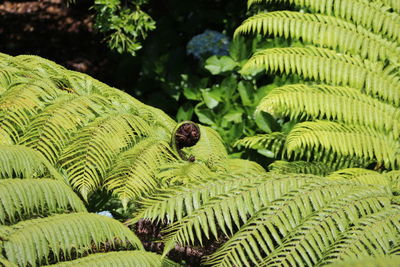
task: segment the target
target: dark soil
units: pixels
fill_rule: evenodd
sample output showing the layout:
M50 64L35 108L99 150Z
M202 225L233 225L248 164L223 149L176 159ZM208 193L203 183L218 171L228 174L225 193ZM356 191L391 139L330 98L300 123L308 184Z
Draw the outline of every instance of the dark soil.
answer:
M68 5L66 0L15 1L0 1L0 52L12 55L29 54L38 55L54 61L70 69L86 73L107 83L107 78L111 72L113 64L111 59L109 50L99 34L97 34L93 28L93 12L89 9L93 2L88 0L75 0L76 3Z

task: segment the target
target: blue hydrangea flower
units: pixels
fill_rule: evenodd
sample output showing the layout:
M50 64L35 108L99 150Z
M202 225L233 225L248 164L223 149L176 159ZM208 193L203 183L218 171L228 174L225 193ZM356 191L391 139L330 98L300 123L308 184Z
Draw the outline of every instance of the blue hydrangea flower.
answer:
M216 31L207 30L203 33L195 36L188 42L187 47L187 54L192 55L198 59L202 58L203 56L220 55L220 56L224 55L228 55L230 40L227 36Z
M108 217L113 218L112 214L108 211L100 211L102 212L98 212L97 214Z

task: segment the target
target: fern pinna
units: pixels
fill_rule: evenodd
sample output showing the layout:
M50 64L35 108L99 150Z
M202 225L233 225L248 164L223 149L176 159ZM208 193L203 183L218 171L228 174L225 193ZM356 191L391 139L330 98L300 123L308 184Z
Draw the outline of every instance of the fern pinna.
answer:
M175 248L190 247L194 250L202 245L207 248L200 264L216 266L312 266L355 264L359 260L390 264L399 260L400 252L400 175L398 171L382 173L356 168L340 170L325 177L301 174L266 173L260 165L249 161L229 158L217 133L211 129L186 122L178 124L161 111L145 105L124 93L101 83L86 75L66 70L52 62L33 56L11 57L1 53L0 73L0 265L11 266L170 266L178 265L168 259L169 252ZM142 242L134 233L135 223L145 220L164 228L152 243L162 242L163 255L145 251ZM102 192L107 192L126 210L132 210L131 219L123 224L117 220L89 212L109 199L102 200ZM283 133L273 133L280 142L264 136L256 138L280 152L290 136ZM370 126L378 132L396 122L388 119L388 125ZM359 116L347 120L352 123L363 121L373 124ZM391 160L382 152L382 161ZM360 162L367 161L358 154ZM364 103L374 105L374 100Z
M301 79L302 83L285 85L271 90L259 104L256 112L267 112L278 118L286 118L300 121L285 137L280 149L276 151L272 146L275 142L282 143L280 138L276 139L273 134L264 137L270 141L263 147L275 153L275 158L288 161L283 170L279 165L271 166L271 170L282 172L310 172L322 175L341 168L352 167L362 167L373 168L380 171L398 169L400 165L400 108L400 74L399 70L400 50L400 16L397 1L329 0L324 1L314 0L248 0L249 7L263 11L247 19L236 30L235 35L252 34L260 34L269 37L278 37L296 41L292 47L272 48L258 51L247 61L242 70L243 75L256 70L264 70L269 73L285 75L295 75ZM240 140L237 144L259 149L261 135ZM266 11L272 3L291 5L294 11Z

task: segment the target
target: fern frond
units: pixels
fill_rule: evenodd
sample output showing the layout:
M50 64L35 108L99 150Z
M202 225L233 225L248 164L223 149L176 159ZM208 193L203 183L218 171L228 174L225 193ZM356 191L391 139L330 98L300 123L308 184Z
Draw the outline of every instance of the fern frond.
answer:
M271 172L284 173L282 174L291 173L295 173L312 174L317 175L324 176L328 174L337 170L337 166L332 165L334 164L329 164L322 162L312 161L314 162L300 161L295 161L291 162L278 160L271 163L268 167Z
M369 68L367 62L363 61L356 57L340 54L332 50L312 47L306 48L275 48L263 50L255 53L246 63L241 70L245 74L255 69L263 68L267 71L284 73L289 74L297 74L307 79L325 82L334 85L349 86L374 97L378 97L392 104L399 106L400 102L400 82L398 77L386 74L376 68Z
M397 267L399 264L400 260L400 256L384 256L374 257L370 256L372 257L363 257L358 260L352 259L354 260L348 260L341 262L336 262L328 265L324 265L324 266L329 267Z
M389 186L391 183L390 179L384 175L374 171L360 168L348 168L350 169L345 169L339 170L326 177L333 180L337 180L344 179L365 184L374 184L378 185Z
M47 263L49 256L53 255L55 261L60 261L59 256L62 252L65 258L71 258L72 251L80 255L90 252L95 248L98 248L106 243L114 246L118 244L127 247L132 246L138 248L142 248L140 240L135 236L133 232L116 220L99 215L87 213L76 213L72 214L55 215L50 217L25 221L19 223L8 228L6 235L2 235L4 253L8 260L21 266L36 266L43 261Z
M221 168L219 163L227 158L227 152L222 140L221 136L214 130L212 128L199 125L201 134L200 138L196 145L188 149L184 149L188 154L192 154L195 158L197 160L205 162L210 169ZM210 153L211 150L214 153Z
M359 126L353 126L326 121L318 121L314 122L304 122L296 125L287 137L286 145L289 154L294 153L298 154L302 151L314 151L314 155L317 160L324 154L334 153L346 156L356 156L361 158L370 159L382 164L387 168L398 168L400 161L400 145L398 141L373 129Z
M387 254L394 245L398 245L400 242L400 210L398 206L394 206L377 213L371 214L359 219L350 229L343 233L339 239L334 243L324 256L324 260L320 264L326 264L334 261L331 259L347 260L359 258L366 256L381 256Z
M377 129L389 134L393 134L394 138L398 137L400 133L400 110L390 105L383 103L352 88L335 86L319 85L292 84L273 89L258 105L257 110L268 112L276 116L290 116L291 119L298 118L335 120L346 123L363 125Z
M197 161L193 162L185 161L180 162L175 162L167 164L161 166L159 171L156 176L156 179L160 181L163 185L167 186L178 185L186 185L197 182L201 181L205 181L208 177L212 175L212 173L208 167L204 163Z
M78 197L65 183L56 180L43 178L41 179L27 179L23 180L17 179L8 179L0 180L0 224L12 223L29 217L36 214L40 214L43 215L51 213L60 213L69 211L73 211L77 212L86 211L86 209L82 202Z
M116 161L115 165L107 172L104 182L104 187L119 197L125 206L130 201L146 193L153 191L159 183L156 179L156 174L160 166L166 163L177 160L174 153L167 142L150 137L143 139L132 148L125 152L120 154Z
M98 253L81 258L71 261L66 262L62 262L52 265L48 265L54 267L73 267L77 266L82 267L107 267L111 266L118 267L123 266L158 267L176 267L180 266L167 259L161 257L161 256L154 253L143 251L117 251L119 252Z
M230 174L239 176L252 175L250 176L257 175L261 175L266 173L265 169L260 165L255 162L249 160L239 159L229 159L225 162L227 171Z
M60 167L64 169L73 188L76 188L82 195L85 199L92 192L99 188L103 183L106 173L114 165L114 160L119 153L131 147L139 139L150 134L152 130L148 124L142 118L129 114L118 113L102 117L84 127L79 131L65 148L62 153L59 160Z
M257 33L267 35L273 35L279 37L301 39L302 41L316 45L320 47L327 47L352 54L358 54L365 58L373 61L389 59L396 63L400 60L399 54L400 50L397 43L390 42L376 35L369 33L366 29L359 27L335 17L317 14L308 14L299 12L287 11L277 11L275 12L261 13L251 17L244 21L235 31L235 35L242 33ZM400 23L396 26L400 27Z
M375 187L365 188L361 191L356 185L353 190L344 195L340 196L320 210L315 212L310 216L304 218L304 221L288 234L282 241L281 245L277 248L265 258L260 266L295 266L300 265L315 266L320 259L324 258L324 251L331 248L336 240L340 238L341 233L351 226L356 220L366 215L372 214L371 216L390 210L390 193L383 189L379 189Z
M156 191L155 193L147 197L141 201L142 207L137 214L133 222L143 218L158 222L165 218L167 218L169 222L179 221L185 216L193 213L193 211L198 209L211 198L217 195L226 193L230 190L241 187L245 187L260 179L265 181L265 177L261 176L259 177L255 176L245 177L241 176L212 173L205 181L194 182L185 186L171 187Z
M39 177L53 177L60 180L64 180L63 179L57 170L38 152L30 148L24 146L18 145L0 145L0 178L27 178L27 179Z
M302 0L249 0L248 3L249 7L255 4L266 3L289 3L302 8L308 8L312 11L334 16L340 18L344 19L357 25L360 25L367 29L371 29L376 34L380 34L400 43L400 32L397 30L400 26L400 17L397 13L388 12L379 6L378 2L358 0L344 0L326 1L310 0L306 1ZM397 6L397 12L400 12L400 6L396 0L383 0L387 6L392 6L395 11L395 6Z
M231 235L233 232L233 227L239 227L248 220L249 216L252 216L259 209L269 204L270 202L279 198L289 191L300 187L310 181L310 177L299 177L272 176L266 175L254 180L253 183L237 188L232 189L223 194L216 195L203 204L199 209L195 210L189 215L170 225L164 231L165 247L164 254L177 243L182 245L193 244L197 239L202 245L203 233L208 240L211 234L216 239L218 239L218 233L217 228L221 229L224 234L228 235L227 227Z
M19 143L35 149L41 152L52 164L56 163L62 150L65 146L73 134L80 128L96 118L100 114L102 114L106 106L109 105L108 101L98 95L91 95L78 97L75 95L66 95L57 99L54 103L46 108L41 113L30 119L32 120L23 136L20 138Z
M274 132L270 134L261 134L253 136L249 136L239 140L233 146L243 146L247 148L256 149L267 149L273 152L275 158L284 157L286 153L285 146L286 139L287 135L283 133L279 132Z
M259 263L263 260L264 256L271 253L284 242L286 236L301 225L305 219L309 217L331 203L338 201L338 199L352 195L352 200L368 196L382 197L387 196L387 192L381 189L367 188L360 188L356 185L351 183L334 183L321 179L317 179L299 188L289 192L266 207L261 209L231 238L217 251L207 260L207 264L215 266L250 266L251 262L255 264Z
M17 143L19 137L25 130L30 121L30 117L36 114L57 97L61 93L54 88L46 85L42 86L41 87L40 82L36 81L35 84L25 83L18 84L14 86L1 95L0 102L0 136L5 136L11 138L13 143ZM0 144L3 142L0 139Z

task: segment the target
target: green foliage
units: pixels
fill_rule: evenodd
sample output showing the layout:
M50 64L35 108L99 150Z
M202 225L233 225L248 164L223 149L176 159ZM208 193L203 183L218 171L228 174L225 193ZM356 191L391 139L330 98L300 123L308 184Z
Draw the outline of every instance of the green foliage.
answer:
M2 129L7 140L0 151L0 163L6 170L0 183L0 208L5 209L0 228L0 262L11 262L20 266L51 264L82 265L123 265L129 263L147 266L174 265L163 257L143 251L142 243L127 226L144 219L166 225L161 232L161 242L165 243L164 256L177 244L181 246L199 246L216 240L217 250L203 258L203 263L215 266L318 266L366 257L380 258L398 254L400 244L399 171L380 173L363 169L340 170L324 177L307 174L278 174L296 169L303 172L324 174L354 162L361 165L378 162L377 168L395 168L398 163L395 113L389 104L354 91L339 87L337 96L331 93L335 86L294 86L301 94L309 91L331 99L340 96L353 98L359 111L369 110L364 105L380 111L388 125L340 110L333 106L322 113L314 111L322 107L305 104L306 98L295 98L302 111L285 113L277 90L274 112L298 119L311 118L315 121L295 123L278 122L280 132L250 136L236 144L298 160L297 165L290 162L269 173L256 163L238 159L230 159L216 131L200 125L201 139L196 145L178 151L174 141L178 125L161 111L150 107L123 93L107 86L87 76L66 70L51 62L31 56L11 57L1 55L0 65L6 75L0 79L3 90L0 95L0 103L5 98L9 106L1 110L3 121L9 121ZM88 207L100 210L107 205L129 210L135 218L123 224L114 219L86 212L78 195L84 199ZM31 94L33 99L21 98L15 92ZM195 157L195 162L186 161L182 154ZM320 160L311 164L301 159ZM362 142L361 135L368 139L368 145ZM60 116L66 114L65 125Z
M393 31L400 24L400 16L390 1L377 1L373 2L340 0L334 1L257 0L248 1L248 5L261 7L271 3L292 5L297 11L284 11L262 12L247 19L236 29L235 36L252 33L300 41L299 45L288 47L263 49L254 53L240 71L244 75L262 70L271 73L300 77L300 82L273 88L258 105L256 112L266 112L278 120L289 120L294 122L294 127L287 129L284 142L275 132L266 136L244 138L236 144L253 148L270 150L273 144L280 149L273 151L275 158L298 162L277 163L278 171L314 173L324 175L342 168L355 167L374 168L378 170L389 170L398 169L400 160L399 125L400 82L399 77L399 46L398 31Z
M142 251L120 251L118 252L98 253L94 255L89 256L79 259L71 261L59 263L51 266L56 267L81 266L83 267L98 266L104 267L109 266L138 266L149 267L160 266L167 267L180 266L166 259L162 259L159 255L153 253Z
M36 262L48 261L48 258L53 254L56 261L60 260L59 256L61 252L67 259L72 257L72 253L79 255L92 251L107 243L113 247L119 243L123 246L127 246L131 245L137 248L143 248L140 240L126 227L117 221L100 215L84 213L55 215L45 218L35 219L24 221L12 226L7 226L1 237L3 241L3 248L8 259L22 266L29 264L33 266L37 266ZM74 235L69 234L72 228L74 232Z
M146 0L123 2L119 0L96 0L93 7L96 11L96 21L95 26L100 32L105 34L107 43L110 48L120 53L126 52L134 56L138 50L142 48L141 41L145 39L150 31L155 30L155 21L139 7L147 2Z
M79 198L71 190L65 183L52 179L42 178L40 179L29 179L25 180L17 179L6 179L0 180L0 193L1 197L0 204L0 224L12 224L25 218L33 217L35 215L50 213L61 213L70 211L79 212L87 211Z

